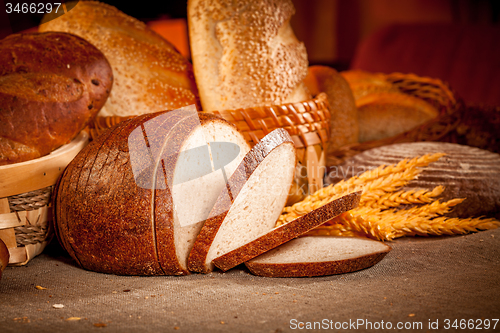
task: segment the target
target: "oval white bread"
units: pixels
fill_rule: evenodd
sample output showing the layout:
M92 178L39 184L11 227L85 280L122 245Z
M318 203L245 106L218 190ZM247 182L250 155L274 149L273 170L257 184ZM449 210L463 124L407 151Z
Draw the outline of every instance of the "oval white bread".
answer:
M305 45L297 40L290 25L290 19L295 10L290 0L227 1L220 0L188 0L188 17L189 33L194 72L200 95L201 103L204 111L226 110L304 101L311 98L302 80L306 77L308 63Z
M214 267L212 260L252 240L261 234L273 228L285 204L294 175L296 159L295 145L286 130L280 128L273 131L266 136L254 146L234 172L225 189L221 192L209 217L205 222L198 236L189 256L188 265L189 270L204 273L212 271Z
M307 236L295 239L257 257L245 263L252 274L268 277L306 277L339 274L351 272L371 267L383 259L392 248L381 242L363 238L322 236Z

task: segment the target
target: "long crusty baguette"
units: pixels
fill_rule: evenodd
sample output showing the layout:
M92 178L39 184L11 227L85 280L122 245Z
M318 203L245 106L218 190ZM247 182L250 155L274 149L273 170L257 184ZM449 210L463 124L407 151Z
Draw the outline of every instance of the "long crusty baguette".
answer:
M363 238L320 236L307 236L295 239L257 257L245 263L249 270L256 275L268 277L306 277L339 274L351 272L371 267L383 259L392 248L381 242Z
M112 66L115 79L115 83L108 100L98 116L129 116L174 109L193 104L198 104L197 90L191 64L177 51L173 45L149 28L142 22L125 14L112 6L94 1L79 1L73 9L65 14L40 26L40 31L62 31L77 35L85 39L102 51Z
M221 193L209 217L203 226L189 255L188 264L189 270L197 272L207 273L213 270L214 266L212 260L221 255L230 251L255 238L259 235L273 228L286 202L294 174L296 159L295 147L289 134L283 129L276 129L259 141L245 157L228 182L226 187Z
M78 134L97 113L105 103L113 83L113 75L110 65L103 54L95 47L81 38L67 33L52 32L44 33L14 34L0 41L0 165L22 162L44 156L75 138Z
M290 0L229 1L226 0L188 0L188 19L190 40L194 71L202 105L204 111L235 109L266 105L276 105L291 102L298 102L308 100L310 96L302 82L307 73L308 62L305 47L295 36L289 22L295 10Z
M288 223L269 230L246 242L240 242L241 245L232 251L222 254L213 260L213 264L224 271L234 267L272 249L297 237L322 224L340 214L356 207L359 203L361 192L349 194L331 202L311 212ZM219 237L230 237L223 234Z
M232 155L233 160L226 160L222 166L227 177L231 175L250 148L242 136L233 125L213 115L203 114L183 118L174 111L143 115L121 123L105 133L82 150L66 169L57 188L54 209L56 217L56 233L63 246L82 267L94 271L125 275L187 275L187 256L201 226L225 184L223 170L213 170L211 166L219 164L211 143L226 142L237 148ZM198 162L208 165L209 169L190 170L188 166ZM197 148L202 148L207 154L198 153Z

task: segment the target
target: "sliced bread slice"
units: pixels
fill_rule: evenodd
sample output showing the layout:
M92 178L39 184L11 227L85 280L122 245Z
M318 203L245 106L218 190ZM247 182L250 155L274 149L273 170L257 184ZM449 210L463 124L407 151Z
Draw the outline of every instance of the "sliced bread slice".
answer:
M249 241L242 244L237 248L231 251L227 251L213 260L214 265L225 271L251 259L295 238L320 225L340 214L358 206L361 194L361 192L356 192L344 196L322 206L303 216L276 228L272 228L258 235Z
M339 274L351 272L370 267L381 261L392 248L381 242L365 238L320 236L308 236L295 239L257 257L245 263L252 274L268 277L306 277Z
M295 147L289 134L283 129L276 129L263 138L260 142L256 144L239 165L220 194L210 215L204 224L189 255L188 264L189 270L197 272L207 273L213 270L212 260L241 246L273 228L286 202L294 174L296 159Z

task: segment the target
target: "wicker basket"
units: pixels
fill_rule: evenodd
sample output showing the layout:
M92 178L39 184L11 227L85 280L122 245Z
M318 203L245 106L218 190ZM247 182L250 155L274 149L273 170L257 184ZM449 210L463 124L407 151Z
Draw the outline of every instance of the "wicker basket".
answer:
M300 164L306 168L307 176L303 171L302 175L307 178L305 192L312 193L323 186L323 177L325 169L325 155L327 142L330 135L330 111L326 93L320 93L315 98L308 101L280 105L231 110L207 112L218 115L234 124L243 135L251 147L271 131L277 128L285 128L291 136L297 149L297 158ZM107 129L114 126L120 122L134 117L97 117L90 127L91 138L95 138Z
M391 74L379 74L386 80L403 93L422 99L436 107L439 112L438 116L431 120L411 130L398 135L380 140L364 142L341 147L330 153L330 157L335 159L334 165L340 164L346 159L366 150L390 144L398 143L424 141L448 141L447 136L454 132L461 122L465 108L463 101L455 95L451 89L444 83L438 79L422 77L412 74L393 73Z
M52 191L54 185L66 166L88 142L88 134L82 131L72 142L59 148L48 155L34 160L4 166L0 166L0 237L7 246L10 254L9 265L23 265L41 252L52 237L51 223L52 217L50 206Z

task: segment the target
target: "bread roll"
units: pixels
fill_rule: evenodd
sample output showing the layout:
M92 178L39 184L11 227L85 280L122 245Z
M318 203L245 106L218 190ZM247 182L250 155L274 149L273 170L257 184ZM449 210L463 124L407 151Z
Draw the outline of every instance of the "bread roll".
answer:
M181 118L177 112L162 112L139 116L123 122L100 136L81 151L65 170L57 189L54 208L56 219L56 234L65 249L85 269L101 272L125 275L184 275L189 273L187 269L187 256L202 225L226 183L221 167L229 178L250 148L242 136L233 125L213 115L203 114ZM222 163L215 147L220 142L229 143L238 148L232 158ZM203 149L199 154L190 154L198 148ZM197 159L205 155L207 159ZM193 178L185 178L194 174Z
M427 102L422 99L413 96L400 93L384 92L385 93L370 94L358 99L356 103L358 109L359 123L359 142L379 140L406 132L420 125L437 117L439 113L437 109Z
M346 80L350 86L354 97L356 101L363 97L368 95L373 94L388 92L394 92L399 93L400 91L389 82L386 80L384 75L379 73L373 73L360 70L348 70L340 73Z
M225 110L267 105L274 105L307 100L311 97L302 81L306 77L308 64L306 50L303 44L297 40L290 25L290 19L295 10L291 1L286 0L231 1L225 0L188 0L188 16L189 32L194 71L200 94L203 111Z
M143 23L123 13L112 6L97 2L80 1L71 11L40 26L40 31L65 31L79 36L90 42L103 52L111 64L115 78L115 84L108 100L98 116L130 116L159 111L176 109L184 106L198 103L196 86L191 65L169 42L153 31Z
M328 145L326 165L332 165L333 161L328 153L333 151L340 147L358 142L359 133L358 112L350 86L346 81L335 69L325 66L310 66L306 77L304 81L310 92L314 95L324 92L328 95L328 101L330 106L331 116L330 120L331 132Z
M334 169L326 180L330 183L335 183L342 179L346 179L382 165L394 164L405 158L412 158L430 153L446 153L439 160L426 167L418 177L407 185L406 189L424 189L431 190L435 187L441 185L445 187L444 191L440 197L442 202L456 198L467 198L464 202L456 206L447 216L465 218L482 216L482 215L500 218L500 155L495 153L467 146L449 143L429 142L417 142L415 143L394 144L368 150L353 157Z
M40 157L69 142L78 134L103 106L112 87L113 79L111 67L102 53L88 42L76 36L65 33L53 32L47 33L15 34L0 41L0 165L22 162Z
M420 98L404 93L390 82L386 80L384 74L364 72L366 71L352 70L354 71L346 71L341 73L350 85L358 111L359 129L359 142L374 141L397 135L408 131L433 119L438 116L439 112L434 106Z

